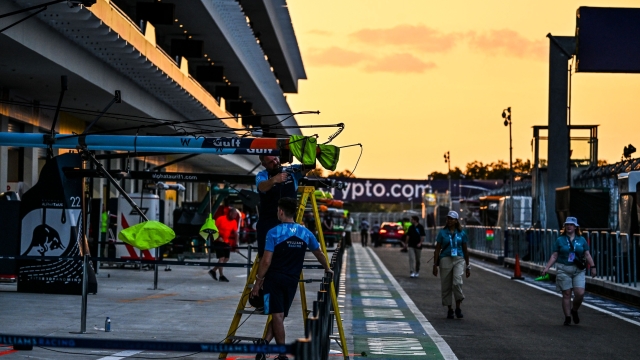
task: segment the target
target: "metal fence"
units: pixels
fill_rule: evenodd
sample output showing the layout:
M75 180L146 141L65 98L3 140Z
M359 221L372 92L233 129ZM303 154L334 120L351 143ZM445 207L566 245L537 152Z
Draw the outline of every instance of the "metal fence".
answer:
M518 254L522 261L541 266L545 266L554 250L554 244L559 235L559 230L539 229L507 228L504 232L501 228L493 227L467 226L465 230L469 238L468 248L505 258L514 259ZM638 255L637 251L640 243L640 234L629 235L624 233L601 231L586 231L582 234L590 245L590 252L596 265L597 278L614 283L637 287L639 267Z

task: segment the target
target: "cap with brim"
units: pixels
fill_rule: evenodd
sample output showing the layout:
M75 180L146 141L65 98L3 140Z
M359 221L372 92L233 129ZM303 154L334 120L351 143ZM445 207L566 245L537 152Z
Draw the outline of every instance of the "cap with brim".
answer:
M577 218L573 217L567 217L564 223L564 225L569 224L571 224L577 227L579 227L577 220Z
M455 211L449 211L447 215L447 217L453 218L454 219L458 219L459 217L458 213Z

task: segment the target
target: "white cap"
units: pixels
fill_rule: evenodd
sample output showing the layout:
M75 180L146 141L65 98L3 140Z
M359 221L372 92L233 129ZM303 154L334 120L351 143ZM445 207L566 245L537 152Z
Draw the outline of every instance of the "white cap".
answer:
M455 211L449 211L447 215L449 217L454 219L458 219L459 217L458 213Z
M577 227L579 227L576 217L567 217L564 223L565 225L568 224L572 224Z

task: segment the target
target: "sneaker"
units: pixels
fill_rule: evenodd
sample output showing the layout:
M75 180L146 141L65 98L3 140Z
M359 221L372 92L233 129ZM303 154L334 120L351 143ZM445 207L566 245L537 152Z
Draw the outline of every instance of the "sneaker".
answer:
M572 309L571 312L572 317L575 324L579 324L580 322L579 316L578 315L578 311Z
M417 272L414 273L414 278L417 278L419 275L419 273Z
M208 271L208 274L214 279L212 280L218 281L218 279L216 273L213 269L212 269Z
M463 317L463 315L460 308L456 308L455 310L455 314L458 319L464 318Z
M567 326L571 325L571 316L566 316L563 325Z
M224 282L229 282L229 281L223 274L222 276L221 274L220 279L219 281Z
M258 353L257 355L256 353L255 360L266 360L266 354L264 353Z
M411 272L410 277L413 278L415 277L415 273L413 272Z
M274 358L276 360L288 360L288 357L285 355L279 355Z
M447 318L448 319L454 319L454 310L452 309L448 309Z

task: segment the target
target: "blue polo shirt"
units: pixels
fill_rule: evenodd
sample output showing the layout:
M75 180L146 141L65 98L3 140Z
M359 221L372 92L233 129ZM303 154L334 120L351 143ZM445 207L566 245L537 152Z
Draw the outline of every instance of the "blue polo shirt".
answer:
M436 241L440 246L441 249L439 257L440 258L453 256L451 250L453 248L457 249L457 256L463 256L462 248L462 244L468 242L467 234L463 231L459 231L455 230L454 234L450 233L449 229L445 228L440 230L437 236Z
M283 168L289 175L283 183L276 183L268 192L262 192L258 190L260 197L259 211L260 219L266 221L271 220L277 223L277 208L279 199L285 197L296 198L299 180L304 177L301 165L293 165ZM256 176L256 187L262 182L268 180L273 174L271 176L267 170L261 170Z
M558 257L556 262L566 265L573 265L573 262L569 262L568 258L571 251L571 248L569 244L569 239L566 235L562 235L555 240L553 251L558 253ZM584 256L584 252L590 250L589 245L583 236L576 236L574 239L573 244L575 255L576 257L583 258Z
M267 234L266 238L265 251L273 252L272 260L268 271L268 275L274 273L288 276L295 279L299 278L303 265L306 249L313 251L317 250L320 246L316 238L308 229L297 223L281 223L270 230Z

